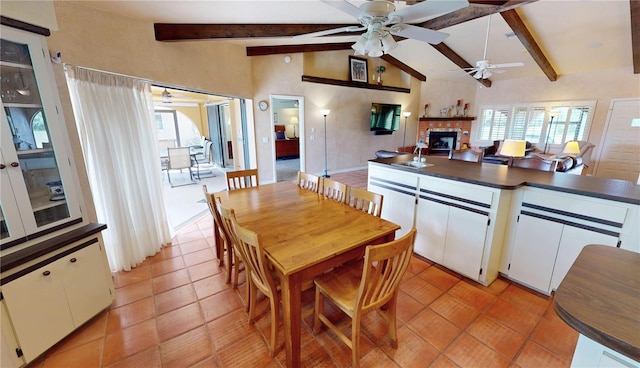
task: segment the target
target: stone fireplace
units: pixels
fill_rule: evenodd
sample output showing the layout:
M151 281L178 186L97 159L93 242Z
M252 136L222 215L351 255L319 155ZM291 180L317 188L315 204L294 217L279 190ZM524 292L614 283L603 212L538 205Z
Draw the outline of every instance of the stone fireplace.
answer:
M429 154L436 155L440 154L444 155L448 154L451 149L460 149L461 129L449 128L434 128L428 130L427 135L425 140L428 144L429 150Z

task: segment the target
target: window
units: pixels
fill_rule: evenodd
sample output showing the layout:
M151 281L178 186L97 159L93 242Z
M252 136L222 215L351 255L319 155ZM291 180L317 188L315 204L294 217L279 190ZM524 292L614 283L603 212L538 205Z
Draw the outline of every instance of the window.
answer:
M554 145L561 145L570 140L584 140L588 138L589 130L595 107L595 101L588 102L553 102L530 104L520 104L508 106L492 107L482 107L481 112L478 133L478 141L484 141L488 144L495 140L510 139L525 140L539 146Z

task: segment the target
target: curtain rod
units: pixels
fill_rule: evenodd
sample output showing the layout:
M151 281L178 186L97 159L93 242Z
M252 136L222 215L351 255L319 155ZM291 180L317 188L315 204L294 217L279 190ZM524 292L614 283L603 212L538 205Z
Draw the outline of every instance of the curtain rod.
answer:
M139 77L132 76L120 73L102 70L88 67L73 65L74 64L62 63L66 73L66 66L92 71L123 77L149 83L154 86L162 88L169 88L177 90L202 94L220 97L224 97L234 99L240 99L242 100L247 98L221 94L219 94L182 86L171 85L148 79Z

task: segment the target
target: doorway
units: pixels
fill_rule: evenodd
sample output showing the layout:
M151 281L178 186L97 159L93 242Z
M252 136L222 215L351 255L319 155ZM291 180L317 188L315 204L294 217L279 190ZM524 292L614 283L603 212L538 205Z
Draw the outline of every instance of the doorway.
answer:
M272 146L274 161L274 177L277 182L281 181L294 180L297 176L297 171L305 171L304 138L304 97L300 96L278 95L271 95L272 114L271 119L271 130L273 133Z

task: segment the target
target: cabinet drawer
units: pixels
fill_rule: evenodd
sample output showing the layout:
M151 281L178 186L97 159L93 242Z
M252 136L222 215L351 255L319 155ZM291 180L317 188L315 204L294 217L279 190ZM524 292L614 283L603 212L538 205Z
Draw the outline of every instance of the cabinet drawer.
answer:
M589 200L582 197L558 194L551 195L531 190L526 190L523 195L522 206L526 208L539 208L547 212L556 214L560 216L571 217L577 219L583 219L592 222L596 222L621 227L625 220L628 209L624 207L601 201L593 200Z
M444 201L464 203L483 208L490 208L494 197L494 192L484 189L479 186L455 182L450 180L446 181L430 177L421 177L419 187L421 196L439 198Z

